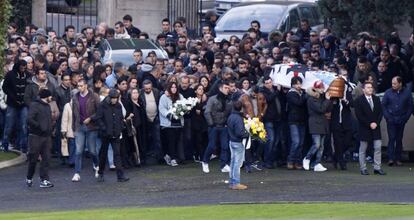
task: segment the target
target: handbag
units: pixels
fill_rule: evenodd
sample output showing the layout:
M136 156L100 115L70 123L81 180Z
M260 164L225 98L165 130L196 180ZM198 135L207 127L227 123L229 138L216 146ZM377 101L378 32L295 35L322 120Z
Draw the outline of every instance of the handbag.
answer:
M69 156L68 147L68 142L67 138L63 137L61 140L61 152L62 156Z

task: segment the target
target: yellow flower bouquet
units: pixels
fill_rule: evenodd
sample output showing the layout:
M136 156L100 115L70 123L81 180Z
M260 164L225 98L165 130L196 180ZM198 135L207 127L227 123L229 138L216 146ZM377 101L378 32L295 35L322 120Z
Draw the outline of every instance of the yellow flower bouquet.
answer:
M260 121L259 118L255 117L254 118L250 118L244 119L244 124L246 129L249 133L252 139L254 140L258 140L262 142L266 142L266 130L265 130L263 122Z

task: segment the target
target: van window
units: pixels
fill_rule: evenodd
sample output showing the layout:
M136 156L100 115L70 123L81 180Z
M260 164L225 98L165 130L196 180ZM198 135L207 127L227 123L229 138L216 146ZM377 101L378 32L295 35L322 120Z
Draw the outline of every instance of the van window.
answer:
M288 25L289 18L288 14L284 19L281 25L280 26L279 31L284 32L288 31L286 29Z
M301 18L302 19L307 19L309 22L310 26L312 26L316 25L317 21L315 20L313 11L312 11L311 7L306 6L302 6L298 9L300 10Z
M292 30L292 29L300 27L299 15L297 10L295 9L294 9L289 12L289 26L288 30Z
M261 31L265 32L269 32L276 28L282 18L287 6L281 5L258 4L256 5L251 5L236 7L231 9L221 17L217 24L215 28L216 31L245 31L250 28L250 22L254 20L258 20L261 25Z
M317 7L311 7L312 11L313 14L315 19L316 23L315 25L319 25L324 23L324 20L322 16L321 17L319 11Z

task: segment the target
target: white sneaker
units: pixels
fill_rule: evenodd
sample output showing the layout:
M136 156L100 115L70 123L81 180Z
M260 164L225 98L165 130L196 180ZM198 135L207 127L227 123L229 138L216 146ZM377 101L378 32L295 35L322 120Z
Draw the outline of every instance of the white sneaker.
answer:
M171 160L170 164L172 165L170 166L176 167L174 166L178 166L178 164L176 160L174 158L173 160Z
M166 164L171 166L171 159L169 155L167 153L164 157L164 159L166 163Z
M208 163L202 162L202 169L204 173L209 173L210 171L209 172L209 167Z
M115 165L111 165L108 167L112 170L116 169L116 166Z
M310 162L310 160L305 158L303 160L303 167L305 170L309 170Z
M317 172L323 172L327 170L327 168L326 168L321 164L319 163L314 166L314 171Z
M221 171L221 172L226 173L230 172L231 169L230 168L228 165L224 165L226 166L222 168Z
M72 182L79 182L80 180L80 175L77 173L75 173L72 179Z
M99 172L98 174L99 168L99 166L97 166L95 170L95 178L98 178L99 176Z
M217 155L213 154L210 156L210 160L212 160L218 157Z

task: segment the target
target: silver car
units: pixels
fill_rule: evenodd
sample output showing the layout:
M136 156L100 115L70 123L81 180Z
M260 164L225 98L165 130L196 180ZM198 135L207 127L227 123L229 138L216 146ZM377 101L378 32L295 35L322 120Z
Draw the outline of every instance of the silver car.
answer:
M273 0L216 0L215 7L216 11L219 16L223 15L226 11L242 3L265 2L269 2ZM299 0L301 2L309 2L313 3L317 1L315 0ZM286 1L284 2L293 1L291 0L279 0L282 1ZM298 2L298 0L296 1Z
M318 31L323 28L323 20L318 11L316 3L278 1L255 3L243 3L229 10L219 19L215 28L217 38L222 39L229 39L233 34L241 38L245 34L250 27L251 21L256 20L260 21L261 27L260 29L265 35L275 30L278 30L282 32L291 31L289 30L296 31L300 26L300 20L304 19L308 20L312 29Z
M128 66L134 63L133 55L134 49L141 49L143 53L144 60L150 52L153 51L156 53L157 58L168 59L168 56L165 50L163 49L151 40L145 39L116 39L106 40L106 39L101 42L99 49L101 53L102 58L101 59L104 64L109 61L116 62L122 62L123 64Z

